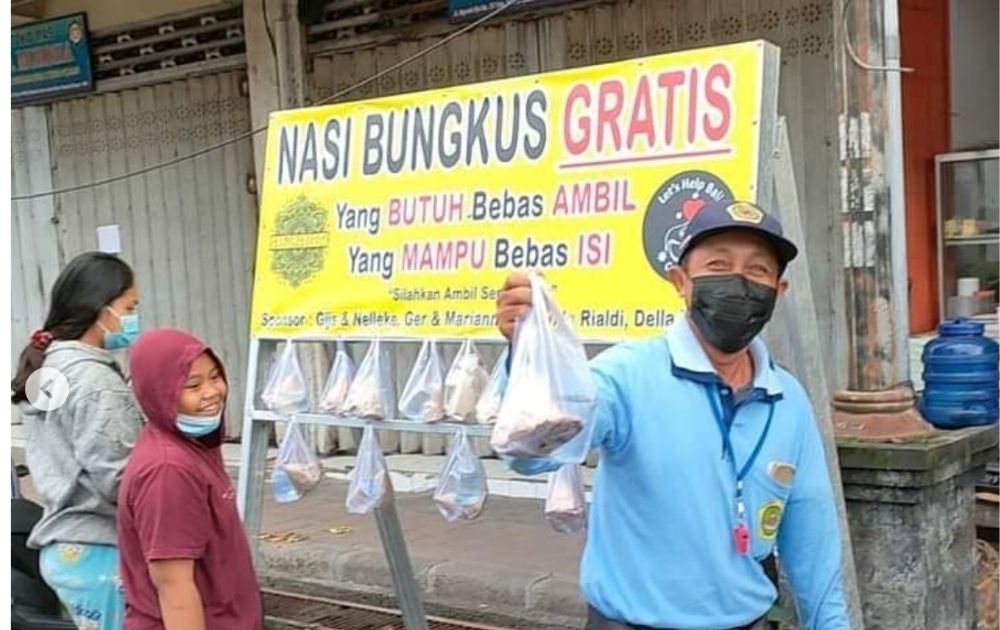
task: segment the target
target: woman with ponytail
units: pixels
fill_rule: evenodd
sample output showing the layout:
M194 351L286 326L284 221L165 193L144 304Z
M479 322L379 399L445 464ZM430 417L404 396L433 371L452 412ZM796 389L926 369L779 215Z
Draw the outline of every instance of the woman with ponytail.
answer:
M113 351L127 348L139 332L138 293L131 267L113 255L93 252L78 256L67 265L55 282L44 327L34 333L21 355L12 388L12 402L22 404L26 438L26 459L45 514L32 531L28 545L41 550L41 573L80 627L101 630L119 630L122 626L124 614L116 530L117 496L126 460L135 444L143 419ZM42 366L60 371L69 384L67 400L55 409L44 410L28 405L27 385L30 375Z

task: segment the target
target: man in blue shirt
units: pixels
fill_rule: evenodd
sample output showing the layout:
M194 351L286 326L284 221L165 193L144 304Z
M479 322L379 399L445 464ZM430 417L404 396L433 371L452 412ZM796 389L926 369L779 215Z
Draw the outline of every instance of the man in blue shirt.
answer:
M708 203L690 222L677 264L668 273L688 308L661 337L619 344L591 361L598 396L593 447L601 449L581 573L581 588L590 608L587 630L658 629L694 630L761 629L778 592L761 563L777 552L794 591L805 630L846 630L850 628L842 589L840 531L823 448L808 396L796 379L773 362L758 335L772 314L777 297L788 288L782 272L798 251L783 235L779 221L751 203ZM501 332L510 339L516 323L530 307L530 283L525 275L510 276L497 303ZM554 469L546 460L514 460L509 465L527 475Z

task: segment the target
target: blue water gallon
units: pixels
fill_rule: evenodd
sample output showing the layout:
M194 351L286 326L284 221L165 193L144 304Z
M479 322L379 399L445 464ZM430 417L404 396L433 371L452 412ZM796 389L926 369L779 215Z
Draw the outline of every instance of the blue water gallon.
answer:
M924 346L922 357L925 388L919 404L920 413L937 428L952 429L996 423L1000 414L1000 344L984 335L985 324L967 319L961 318L940 324L938 331L940 336Z

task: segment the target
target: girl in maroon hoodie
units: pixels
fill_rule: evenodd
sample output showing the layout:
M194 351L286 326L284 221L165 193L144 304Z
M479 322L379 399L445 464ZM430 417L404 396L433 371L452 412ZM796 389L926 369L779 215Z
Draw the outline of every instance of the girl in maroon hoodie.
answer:
M130 362L133 389L148 421L126 467L119 496L118 531L126 605L125 630L258 630L263 629L261 600L247 540L236 508L234 488L225 470L220 447L225 431L222 421L228 389L223 366L215 354L196 338L177 330L159 330L143 334L131 349Z

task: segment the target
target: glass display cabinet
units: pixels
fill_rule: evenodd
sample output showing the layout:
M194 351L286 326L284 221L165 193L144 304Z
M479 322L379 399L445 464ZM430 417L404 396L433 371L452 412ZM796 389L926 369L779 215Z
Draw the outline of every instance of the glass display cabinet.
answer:
M936 203L937 207L939 298L941 321L963 316L995 325L997 319L1000 270L1000 204L997 197L1000 192L1000 149L944 154L935 156Z

